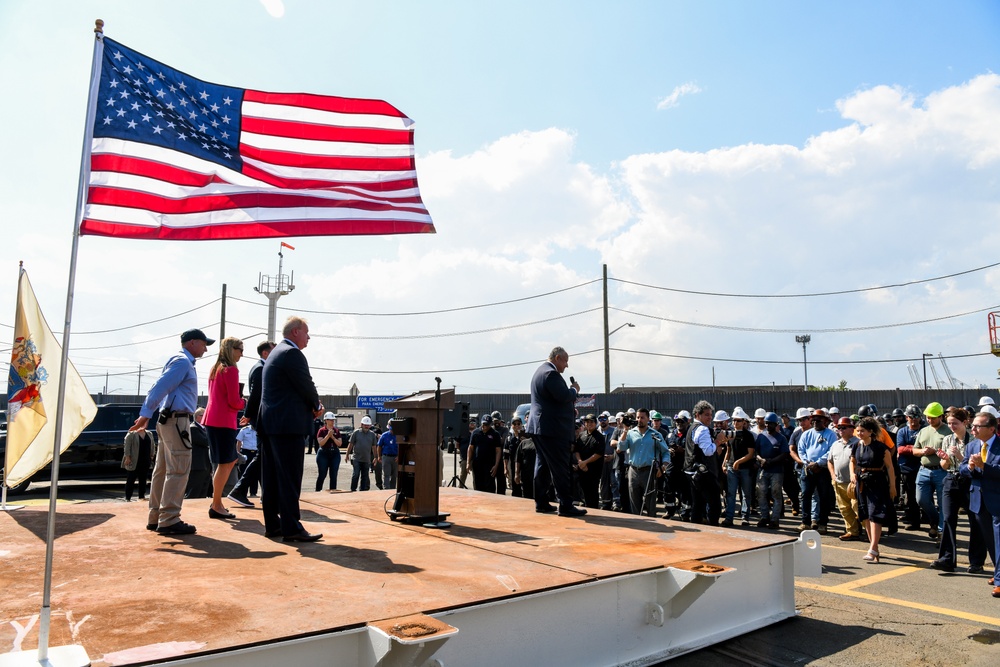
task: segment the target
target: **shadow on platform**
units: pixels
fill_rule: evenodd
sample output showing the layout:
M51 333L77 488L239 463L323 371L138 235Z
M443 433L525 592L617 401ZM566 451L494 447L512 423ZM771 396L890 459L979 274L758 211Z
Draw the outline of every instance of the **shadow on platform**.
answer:
M72 514L61 513L57 511L55 521L55 539L68 535L93 528L110 521L116 515L108 513ZM45 541L47 534L48 511L17 511L9 513L16 523L36 536L40 540Z

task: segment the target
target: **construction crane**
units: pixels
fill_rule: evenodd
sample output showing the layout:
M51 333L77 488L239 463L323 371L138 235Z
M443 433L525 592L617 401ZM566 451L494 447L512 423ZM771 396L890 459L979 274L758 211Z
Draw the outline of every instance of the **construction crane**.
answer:
M935 385L937 389L945 389L944 383L940 379L939 377L932 359L927 361L934 379Z
M924 388L921 384L916 368L914 364L909 364L907 367L912 382L915 390L920 390Z
M943 355L939 352L938 356L945 374L949 382L952 389L959 389L967 386L965 383L957 379L952 375Z

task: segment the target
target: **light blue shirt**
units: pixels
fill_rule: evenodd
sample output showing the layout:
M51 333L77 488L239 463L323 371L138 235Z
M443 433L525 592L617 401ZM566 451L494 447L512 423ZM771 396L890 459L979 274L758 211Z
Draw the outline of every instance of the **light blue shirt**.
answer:
M258 449L256 432L252 426L246 426L239 431L236 439L242 443L242 449L246 450L255 451Z
M657 448L661 453L661 461L667 464L670 460L670 454L661 434L651 427L647 428L645 434L641 433L637 426L628 431L625 438L618 443L618 450L624 452L629 451L630 465L641 468L652 465L654 461Z
M829 428L819 431L812 428L803 432L798 444L798 455L806 463L816 463L826 468L831 446L840 438Z
M170 358L165 365L161 375L150 389L140 411L140 416L150 418L157 408L190 413L193 414L197 407L197 377L194 365L196 360L185 348L180 353Z

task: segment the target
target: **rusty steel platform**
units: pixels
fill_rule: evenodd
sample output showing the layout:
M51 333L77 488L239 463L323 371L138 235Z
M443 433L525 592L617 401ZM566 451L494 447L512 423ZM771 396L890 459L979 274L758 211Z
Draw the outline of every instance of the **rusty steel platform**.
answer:
M146 504L118 502L59 504L53 575L51 645L82 644L95 665L214 662L245 665L274 664L277 658L291 664L469 664L467 657L492 646L475 664L509 664L532 649L520 636L501 629L521 623L537 636L564 632L581 611L595 626L575 628L582 635L604 626L616 634L615 647L593 664L647 664L794 614L793 565L796 551L805 548L797 537L762 531L735 531L594 510L582 519L536 514L531 500L442 488L440 507L455 524L443 530L392 522L383 509L390 493L302 493L301 508L306 529L325 534L321 542L302 544L264 538L260 509L230 508L239 518L223 522L207 518L209 499L185 500L182 518L198 527L196 536L167 537L145 530ZM36 648L44 562L45 508L27 508L0 516L0 653ZM700 638L663 637L655 650L635 649L647 632L701 623L680 614L712 603L708 588L719 579L743 583L721 599L738 600L749 609L733 611L735 621ZM756 609L740 594L773 598ZM556 651L554 664L565 664Z

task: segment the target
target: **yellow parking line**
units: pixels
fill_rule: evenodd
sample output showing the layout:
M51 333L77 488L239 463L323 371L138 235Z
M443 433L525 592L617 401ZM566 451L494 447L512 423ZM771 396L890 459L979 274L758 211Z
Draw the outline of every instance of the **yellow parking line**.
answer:
M871 576L849 581L829 588L830 592L838 592L852 590L883 581L915 572L919 572L925 569L912 566L902 566L897 568L885 571Z
M797 581L796 587L852 597L856 598L930 612L974 622L1000 626L1000 618L970 613L908 600L903 600L842 588L838 586L828 587L809 582Z

